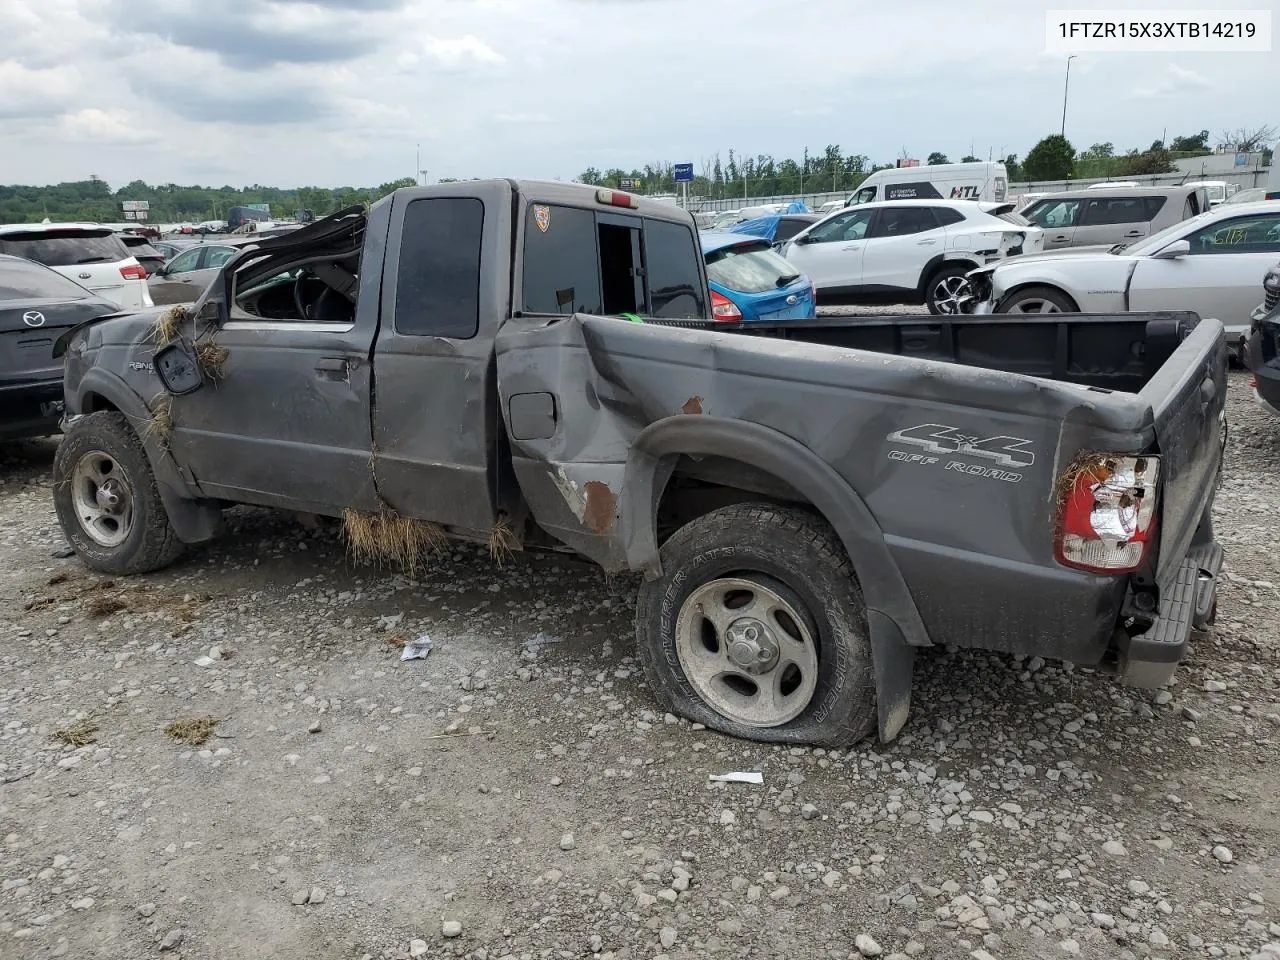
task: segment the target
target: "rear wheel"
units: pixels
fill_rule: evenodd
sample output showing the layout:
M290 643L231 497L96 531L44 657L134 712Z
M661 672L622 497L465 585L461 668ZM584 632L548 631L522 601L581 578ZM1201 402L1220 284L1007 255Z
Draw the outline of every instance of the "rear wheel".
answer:
M999 307L997 312L1006 313L1039 314L1072 313L1078 311L1078 307L1067 295L1051 287L1033 286L1019 291L1004 301Z
M153 473L142 444L125 417L118 412L98 412L79 421L64 438L53 461L54 504L63 533L82 560L93 569L110 574L138 574L160 569L172 563L182 552L183 546L170 526Z
M938 315L972 313L977 302L972 285L966 275L973 267L969 265L956 265L941 268L929 281L926 292L926 305L930 313Z
M873 673L865 607L849 561L829 525L800 509L741 503L716 510L681 528L662 548L663 577L642 585L637 610L638 654L655 695L666 709L724 733L762 742L846 746L865 738L874 728L876 713Z

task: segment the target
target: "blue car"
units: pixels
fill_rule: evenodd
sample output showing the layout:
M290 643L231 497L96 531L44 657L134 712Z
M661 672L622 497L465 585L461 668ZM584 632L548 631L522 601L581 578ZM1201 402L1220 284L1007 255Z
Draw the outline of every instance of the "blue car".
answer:
M708 274L713 316L718 320L734 322L780 321L813 319L816 315L814 291L811 282L774 251L767 240L735 233L704 232L700 236Z

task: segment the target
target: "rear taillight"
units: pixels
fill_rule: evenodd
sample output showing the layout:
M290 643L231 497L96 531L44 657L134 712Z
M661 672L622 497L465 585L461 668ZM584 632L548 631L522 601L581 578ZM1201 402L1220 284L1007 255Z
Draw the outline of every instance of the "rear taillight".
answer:
M1056 560L1067 566L1098 573L1122 573L1135 571L1143 565L1155 533L1159 464L1157 457L1127 457L1098 455L1077 461L1060 480L1058 529L1055 544Z
M147 280L147 275L145 269L139 264L121 267L120 272L123 278L128 279L134 279Z
M718 321L737 322L742 321L743 316L740 310L732 301L715 291L711 291L711 299L713 318Z

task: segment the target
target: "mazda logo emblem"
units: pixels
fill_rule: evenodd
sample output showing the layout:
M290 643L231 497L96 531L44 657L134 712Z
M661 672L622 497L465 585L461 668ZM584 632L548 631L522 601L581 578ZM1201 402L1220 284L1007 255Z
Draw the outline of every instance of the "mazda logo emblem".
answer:
M789 305L794 305L798 302L798 298L796 295L792 295L787 297L786 302Z
M45 318L42 313L35 311L29 311L24 313L22 318L24 323L30 327L41 327L45 322Z

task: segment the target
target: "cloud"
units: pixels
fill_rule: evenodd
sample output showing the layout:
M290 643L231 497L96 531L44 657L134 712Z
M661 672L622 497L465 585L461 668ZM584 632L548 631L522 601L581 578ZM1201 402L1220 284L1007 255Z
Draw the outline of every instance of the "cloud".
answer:
M181 85L166 92L165 100L169 109L184 119L197 123L206 122L227 123L247 127L258 127L313 122L330 114L333 108L319 97L311 93L280 91L262 93L251 91L243 92L223 91L198 85Z
M727 161L727 155L818 156L827 144L888 163L905 147L913 156L1024 153L1061 123L1065 58L1043 55L1044 12L1057 1L914 0L909 16L928 30L904 30L901 5L852 5L846 0L666 0L161 0L147 8L117 0L0 0L0 179L38 183L81 178L89 168L115 185L134 181L343 185L377 183L412 175L417 146L433 177L514 176L571 178L588 167L631 167L662 161ZM1118 150L1147 146L1166 126L1170 133L1253 125L1274 110L1273 56L1093 54L1072 62L1067 126L1073 143L1114 142ZM726 58L736 64L769 63L777 68L766 77L725 76Z
M1211 89L1213 85L1212 81L1193 70L1183 67L1176 63L1168 63L1164 73L1153 80L1134 89L1132 96L1141 99L1151 99L1166 98L1201 90Z
M154 142L160 138L155 131L141 125L136 116L124 111L87 108L59 117L60 132L69 140L89 142L98 145L130 144Z
M484 41L472 35L468 35L456 38L448 38L428 37L423 43L423 50L426 57L437 65L448 70L457 70L466 66L479 65L499 65L506 62L506 58Z
M58 113L73 101L82 85L82 79L74 67L67 65L47 68L32 68L12 60L0 60L0 119L19 119L45 117L52 113Z
M196 0L167 0L154 17L139 19L135 6L125 0L113 0L101 7L116 30L125 35L156 37L174 45L216 54L224 63L241 70L259 70L278 63L320 64L350 61L371 53L390 38L378 31L379 19L370 12L392 10L400 5L389 0L365 0L350 5L333 0L321 3L292 0L221 0L216 6Z

